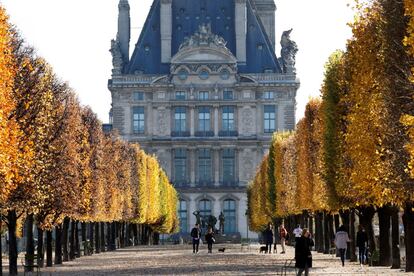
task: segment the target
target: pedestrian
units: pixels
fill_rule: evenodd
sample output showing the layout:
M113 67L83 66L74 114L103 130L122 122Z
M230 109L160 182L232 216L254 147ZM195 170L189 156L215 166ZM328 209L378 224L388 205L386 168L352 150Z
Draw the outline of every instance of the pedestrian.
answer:
M281 254L285 254L285 245L288 234L288 233L286 229L284 226L284 224L281 224L279 228L279 236L281 244L282 250Z
M266 230L264 232L264 239L266 246L266 253L271 253L271 249L272 247L274 235L273 232L272 225L270 222L267 226Z
M368 240L368 236L366 232L365 231L364 227L360 224L358 227L358 229L356 241L356 245L358 248L359 257L360 265L361 267L364 263L365 265L366 257L366 253Z
M297 276L301 276L304 271L306 276L310 275L309 274L309 270L312 266L312 258L311 249L314 245L314 241L312 240L310 232L305 228L302 231L301 237L297 238L297 240L295 248L295 267L299 269L298 270Z
M194 254L198 253L199 249L200 238L201 236L201 231L198 223L196 223L194 228L191 231L191 236L193 240L193 252Z
M205 234L205 239L207 243L208 247L208 253L212 253L212 246L215 241L214 234L214 233L211 227L209 227L206 236Z
M299 223L296 228L293 230L293 234L295 238L295 244L296 244L298 239L302 236L302 231L303 231Z
M350 240L347 232L346 231L345 227L343 226L344 225L340 226L335 236L335 245L338 250L339 250L340 256L342 262L342 266L344 266L345 262L345 256L347 248L347 244Z

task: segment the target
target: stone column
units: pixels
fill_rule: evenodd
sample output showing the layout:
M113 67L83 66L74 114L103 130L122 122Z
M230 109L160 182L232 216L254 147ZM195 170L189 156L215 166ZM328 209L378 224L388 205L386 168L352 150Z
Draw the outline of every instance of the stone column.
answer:
M235 14L236 48L236 54L238 62L242 63L246 62L246 22L247 24L246 15L246 0L236 0L235 9Z
M194 187L196 182L196 173L195 175L196 167L196 148L192 147L188 149L190 154L189 153L190 161L189 159L190 167L189 165L190 171L190 178L191 186Z
M218 137L219 133L219 108L218 106L214 106L214 136L217 137Z
M152 102L148 102L147 105L147 110L148 117L145 123L145 133L147 133L147 137L151 138L152 137L154 133L152 128L150 126L154 125L154 113L153 104Z
M172 29L172 0L162 0L161 3L161 12L160 10L161 18L160 26L161 28L161 61L162 63L166 63L170 62L171 58L171 51Z
M220 148L218 147L214 147L213 150L213 158L214 158L213 162L214 178L214 182L215 186L219 186L220 184Z
M190 136L193 137L194 137L195 133L195 108L194 106L190 106Z

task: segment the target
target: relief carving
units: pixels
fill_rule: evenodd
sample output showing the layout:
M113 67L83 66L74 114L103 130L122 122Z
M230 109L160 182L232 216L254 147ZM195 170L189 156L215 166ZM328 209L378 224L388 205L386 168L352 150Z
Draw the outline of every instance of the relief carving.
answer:
M254 155L252 151L253 150L245 150L242 155L242 167L243 171L242 174L242 178L246 181L250 181L253 176L253 174L255 170L254 165L254 161L252 158Z
M158 109L157 116L157 135L162 136L167 136L168 134L168 127L167 123L168 121L168 117L167 110L163 109Z
M244 108L242 112L242 135L250 134L254 132L254 116L253 112L251 108Z

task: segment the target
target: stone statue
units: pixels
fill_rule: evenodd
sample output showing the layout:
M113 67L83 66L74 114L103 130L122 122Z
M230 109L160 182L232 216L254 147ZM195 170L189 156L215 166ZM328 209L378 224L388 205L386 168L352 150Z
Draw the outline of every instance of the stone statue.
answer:
M195 34L190 37L185 37L183 42L182 43L179 48L180 51L184 48L198 46L207 46L212 47L225 48L226 46L226 42L223 37L213 34L211 28L211 24L209 23L207 24L201 24L198 29L198 31L194 33Z
M217 222L217 218L215 216L211 215L209 215L208 218L208 226L212 228L214 230L216 229L215 226Z
M193 214L196 218L196 223L200 225L201 225L201 218L200 211L196 210L198 211L194 211Z
M225 233L224 232L224 227L225 217L222 211L219 216L219 229L221 234Z
M123 73L122 72L123 64L123 60L121 51L119 43L117 40L111 40L111 47L110 51L112 55L112 61L113 65L112 74L114 75Z
M281 38L281 42L280 42L282 47L281 52L281 60L280 58L281 63L284 73L294 73L296 72L295 65L296 55L298 51L298 48L296 43L290 39L290 35L293 29L291 29L287 31L284 31Z

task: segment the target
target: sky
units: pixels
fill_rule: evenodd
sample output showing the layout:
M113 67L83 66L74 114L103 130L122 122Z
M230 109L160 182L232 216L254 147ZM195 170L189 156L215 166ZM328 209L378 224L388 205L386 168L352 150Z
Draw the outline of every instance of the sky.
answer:
M115 38L117 29L118 4L119 0L0 0L1 4L5 7L10 17L11 23L17 26L28 43L37 49L37 53L45 58L53 67L57 75L71 86L78 94L82 104L91 106L105 124L109 120L108 116L111 102L111 96L107 86L107 82L111 75L112 59L109 51L111 39ZM323 78L324 66L331 53L336 50L345 48L346 42L351 36L351 31L347 24L353 20L353 12L348 4L353 0L276 0L277 9L276 14L276 55L280 56L280 38L283 31L293 28L291 38L297 43L299 50L296 59L297 75L301 82L297 97L297 107L296 116L297 120L303 117L305 106L310 97L318 96ZM131 8L131 52L137 41L151 4L154 0L129 0Z

